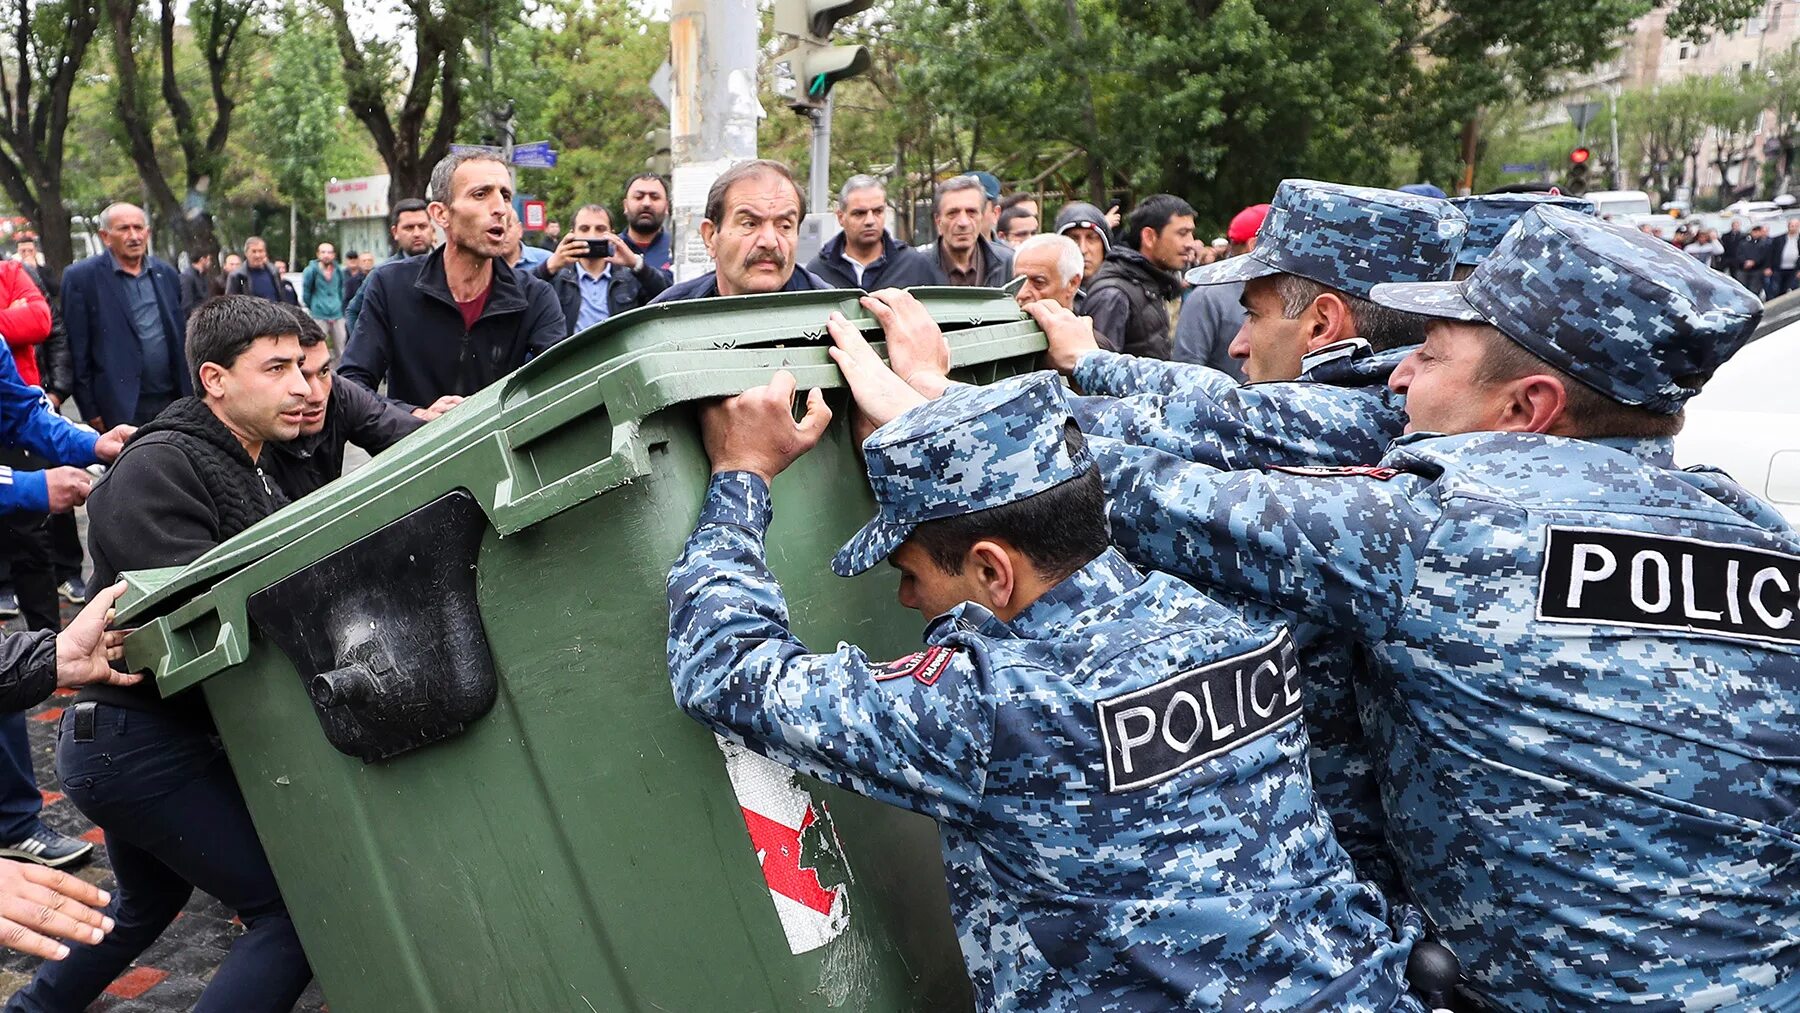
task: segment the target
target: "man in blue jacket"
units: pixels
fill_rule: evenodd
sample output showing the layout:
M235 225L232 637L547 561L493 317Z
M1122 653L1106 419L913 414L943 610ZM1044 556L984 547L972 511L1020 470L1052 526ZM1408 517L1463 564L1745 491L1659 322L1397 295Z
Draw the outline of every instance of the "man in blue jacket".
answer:
M858 174L846 180L841 189L836 215L841 229L806 266L809 271L840 288L858 288L868 292L889 288L949 284L934 260L893 238L886 229L887 198L884 184L874 176Z
M64 321L75 366L75 397L88 421L97 431L121 424L142 425L178 398L193 393L186 362L184 321L180 311L179 282L174 268L148 253L148 227L143 210L123 202L111 204L99 216L99 237L108 250L69 266L62 279Z
M758 159L736 165L720 175L709 190L700 234L716 264L716 270L670 287L652 300L652 304L721 296L831 289L833 285L795 263L795 249L799 226L806 214L805 199L789 168L778 161Z

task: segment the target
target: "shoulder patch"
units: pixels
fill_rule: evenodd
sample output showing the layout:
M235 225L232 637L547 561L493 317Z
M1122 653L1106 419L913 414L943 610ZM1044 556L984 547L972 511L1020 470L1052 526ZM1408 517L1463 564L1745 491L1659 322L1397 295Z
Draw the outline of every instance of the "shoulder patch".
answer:
M881 666L874 678L876 682L884 682L905 678L911 678L928 687L934 686L958 651L955 647L933 646L924 651L911 654Z
M1314 466L1278 466L1271 466L1269 470L1306 477L1341 477L1358 476L1369 477L1384 481L1390 480L1402 473L1400 469L1380 466L1338 466L1334 467Z

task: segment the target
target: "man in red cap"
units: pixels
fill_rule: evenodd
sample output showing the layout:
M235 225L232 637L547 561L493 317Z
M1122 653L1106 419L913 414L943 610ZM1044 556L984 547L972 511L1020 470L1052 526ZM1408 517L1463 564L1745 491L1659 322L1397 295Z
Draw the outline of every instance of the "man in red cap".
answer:
M1243 283L1191 287L1183 302L1175 330L1172 358L1177 361L1203 364L1244 380L1243 363L1229 356L1229 346L1244 321L1244 310L1240 302ZM1255 247L1257 234L1270 208L1268 203L1247 207L1232 218L1227 233L1230 244L1227 255L1233 257L1249 253Z

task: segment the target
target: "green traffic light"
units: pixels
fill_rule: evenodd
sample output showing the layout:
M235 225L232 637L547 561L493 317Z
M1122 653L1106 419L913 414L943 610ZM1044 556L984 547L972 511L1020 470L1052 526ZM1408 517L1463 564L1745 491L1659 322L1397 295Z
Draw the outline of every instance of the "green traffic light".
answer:
M815 97L823 95L827 89L827 74L821 73L814 77L808 91L810 95Z

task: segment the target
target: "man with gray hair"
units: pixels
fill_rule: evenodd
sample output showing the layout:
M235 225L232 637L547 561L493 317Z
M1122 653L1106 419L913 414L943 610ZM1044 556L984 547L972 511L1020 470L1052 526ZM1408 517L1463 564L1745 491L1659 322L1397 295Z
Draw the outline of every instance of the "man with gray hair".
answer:
M512 371L569 334L562 307L550 285L507 263L513 192L511 168L495 154L480 152L446 156L432 170L428 214L447 241L429 254L401 261L371 276L360 292L364 302L338 374L375 392L386 379L389 399L427 421Z
M986 189L975 175L962 175L938 183L934 195L934 223L939 240L919 249L938 265L951 286L997 286L1005 284L1012 276L1012 252L1002 245L984 237L989 203Z
M1015 299L1021 307L1047 299L1080 314L1079 304L1085 300L1080 286L1084 270L1082 252L1073 240L1061 234L1038 234L1025 239L1014 253L1013 277L1024 281L1015 294Z
M835 286L798 265L794 258L799 227L806 215L805 198L789 167L778 161L757 158L730 167L714 181L708 193L699 233L715 263L715 270L667 288L651 302L658 303L725 296L831 289Z
M84 418L98 431L122 424L146 424L176 399L191 392L185 353L184 318L180 311L179 282L174 268L149 253L149 230L144 210L119 201L103 210L98 220L100 238L106 251L69 266L61 281L64 321L74 362L75 397Z
M886 227L887 200L883 181L872 175L857 174L845 181L840 191L836 216L842 231L826 243L806 268L838 288L858 288L866 291L948 283L932 259L891 237Z

